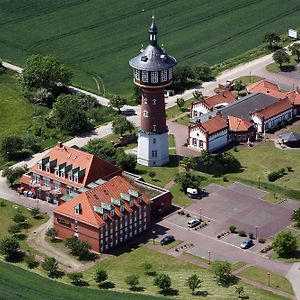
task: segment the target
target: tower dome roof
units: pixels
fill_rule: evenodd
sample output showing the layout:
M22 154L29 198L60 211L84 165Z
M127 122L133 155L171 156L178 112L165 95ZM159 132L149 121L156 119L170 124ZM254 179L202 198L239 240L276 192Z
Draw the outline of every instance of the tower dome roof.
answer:
M175 58L167 54L164 49L160 47L157 43L157 28L154 17L152 17L152 22L149 31L149 44L146 49L142 49L140 54L129 61L129 65L134 68L137 69L151 71L160 71L169 69L175 66L177 62Z

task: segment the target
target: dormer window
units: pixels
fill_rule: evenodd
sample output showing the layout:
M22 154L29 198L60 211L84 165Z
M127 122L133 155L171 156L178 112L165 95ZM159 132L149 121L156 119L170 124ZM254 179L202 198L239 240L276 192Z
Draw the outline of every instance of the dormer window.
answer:
M158 72L151 72L151 83L158 83Z
M120 211L123 212L124 212L124 205L121 205L120 207Z
M45 171L46 169L46 172L50 173L50 167L46 166Z
M77 183L78 183L78 176L74 176L74 182Z
M130 207L133 207L134 203L132 199L130 202Z
M74 207L74 212L77 216L78 215L82 213L82 207L80 203Z
M141 194L138 198L138 203L141 203L142 202L142 198Z
M42 164L39 163L38 166L38 170L42 171Z
M114 215L114 210L111 210L110 214L112 218Z
M64 171L61 171L60 174L61 177L65 177L65 175Z
M72 181L73 179L73 178L72 174L68 174L68 179Z
M59 170L57 168L55 171L55 175L58 176L59 176Z
M163 70L162 72L161 70L161 80L162 82L166 82L167 80L167 70Z
M142 81L144 82L148 82L148 71L143 70L142 73Z

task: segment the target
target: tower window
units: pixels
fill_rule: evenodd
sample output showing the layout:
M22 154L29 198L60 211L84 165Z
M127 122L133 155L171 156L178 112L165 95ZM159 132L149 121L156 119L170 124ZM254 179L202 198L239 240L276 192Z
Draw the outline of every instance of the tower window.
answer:
M156 105L157 100L155 99L153 99L152 102L153 105Z
M142 81L144 82L148 82L148 72L143 70L142 73Z
M143 116L146 118L148 118L148 116L149 114L147 110L144 110L143 112Z
M156 131L156 124L154 124L153 127L153 131Z
M151 72L151 83L158 83L158 72Z
M137 80L140 80L140 70L136 69L135 68L135 72L134 75Z
M169 79L172 79L172 69L169 69Z
M156 144L156 138L153 138L153 144Z
M157 157L157 150L152 150L152 157Z
M167 70L163 70L161 73L161 81L163 82L167 81Z
M148 99L146 98L144 98L144 104L148 104Z

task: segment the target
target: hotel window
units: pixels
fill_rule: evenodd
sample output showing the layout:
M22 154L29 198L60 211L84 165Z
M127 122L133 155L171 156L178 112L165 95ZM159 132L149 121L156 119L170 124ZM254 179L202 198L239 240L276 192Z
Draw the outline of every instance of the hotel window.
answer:
M35 182L39 182L39 180L40 176L36 174L33 174L33 181Z
M147 219L145 216L144 220L144 224L147 220Z
M113 223L110 223L110 232L113 232Z
M147 212L145 210L144 212L144 217L148 216L147 215Z
M147 228L147 224L144 224L144 230L148 229Z
M41 170L42 170L42 164L38 164L38 169Z
M163 82L167 81L167 70L163 70L162 72L161 70L161 81Z
M124 228L123 227L123 223L121 219L120 224L120 229Z
M144 82L148 82L148 71L142 71L142 81Z
M65 177L65 175L64 171L61 171L60 175L61 177Z
M46 170L45 168L46 172L50 173L50 167L46 166Z
M148 104L147 100L148 102L148 100L145 96L144 100L144 104Z
M153 126L153 130L155 133L156 129L156 124L151 125Z
M129 235L129 237L132 237L132 232L130 232Z
M128 239L128 235L126 233L124 238L125 238L126 241Z
M113 218L114 214L114 210L111 210L110 214ZM116 224L116 226L117 226L117 225Z
M43 181L45 186L49 187L50 185L50 179L49 178L45 178L44 176Z
M55 175L58 176L59 176L59 170L57 168L55 171Z
M60 190L60 183L56 181L53 182L54 186L55 191L56 190Z
M120 207L120 211L123 212L124 212L124 205L121 205Z
M123 231L124 230L120 229L120 235L123 235Z
M203 141L201 139L199 142L199 147L202 148L203 148Z
M66 186L67 194L70 194L72 191L72 187L68 185Z
M139 228L139 233L143 232L142 231L142 227Z
M134 230L134 235L137 235L137 229Z
M169 69L169 79L172 79L172 69Z
M133 207L134 203L132 199L130 202L130 207Z
M106 236L108 236L108 227L106 227Z
M72 174L68 174L68 179L72 181L73 179L73 178Z
M100 251L101 252L103 252L103 246L101 246Z
M135 78L138 80L140 80L140 70L136 69L135 70Z
M142 222L140 219L139 224L140 227L142 223Z
M105 212L103 215L103 220L106 220L107 218L107 214Z
M120 243L124 242L123 241L123 237L121 235L120 239Z
M151 72L151 83L158 83L158 72Z

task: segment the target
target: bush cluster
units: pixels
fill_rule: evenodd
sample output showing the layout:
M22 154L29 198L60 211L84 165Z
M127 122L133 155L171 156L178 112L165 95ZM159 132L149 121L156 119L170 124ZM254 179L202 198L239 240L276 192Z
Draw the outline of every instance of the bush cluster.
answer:
M285 175L285 170L286 169L282 168L276 171L274 171L268 174L268 180L272 182L273 182L282 177Z

